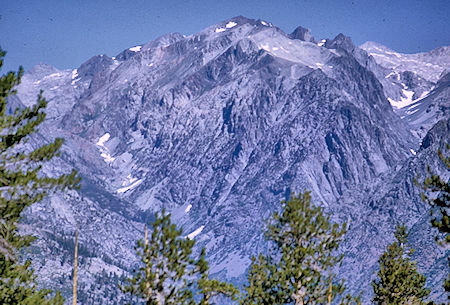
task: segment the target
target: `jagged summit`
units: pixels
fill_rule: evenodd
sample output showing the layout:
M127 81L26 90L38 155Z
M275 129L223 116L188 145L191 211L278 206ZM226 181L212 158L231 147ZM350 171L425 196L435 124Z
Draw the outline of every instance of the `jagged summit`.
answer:
M219 33L228 32L226 31L231 29L235 30L236 28L245 27L255 27L255 28L267 26L271 27L273 26L271 23L260 20L253 19L242 16L235 16L237 17L230 18L208 27L204 30L199 32L198 34L204 34L212 32Z
M227 24L234 23L235 23L240 26L245 25L257 26L258 27L265 26L270 27L274 27L274 26L271 22L260 19L254 19L243 16L239 16L233 17L229 19L223 21L215 25L216 26L223 26Z
M350 37L343 35L345 34L339 33L335 38L331 40L327 40L325 44L325 47L332 49L337 49L339 48L351 53L352 52L354 51L355 47Z
M292 39L298 39L304 41L311 42L315 43L315 40L311 33L311 32L309 29L299 26L288 36Z

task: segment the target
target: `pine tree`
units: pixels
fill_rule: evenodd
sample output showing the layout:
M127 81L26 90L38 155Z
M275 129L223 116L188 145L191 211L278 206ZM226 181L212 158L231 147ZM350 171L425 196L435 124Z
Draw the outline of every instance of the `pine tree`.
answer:
M243 305L260 305L283 304L285 301L284 295L280 293L283 290L282 283L285 279L280 279L281 272L277 271L277 266L273 263L270 257L260 254L257 258L252 256L252 261L247 276L249 282L245 287L245 293L240 303Z
M176 228L176 225L171 223L170 216L163 211L161 216L157 214L154 222L152 225L153 229L149 242L146 228L144 241L140 240L137 246L138 256L142 258L143 265L135 276L129 280L129 285L121 288L125 292L140 297L145 300L147 305L186 304L192 299L192 293L186 287L186 274L189 268L193 263L190 257L194 241L181 238L182 231Z
M137 246L138 255L142 261L142 265L134 277L128 280L128 285L121 286L122 291L144 299L147 305L167 305L172 304L177 305L186 304L195 305L196 294L201 294L201 305L211 304L212 298L219 295L234 298L237 289L230 284L223 283L209 278L209 268L205 258L205 250L203 249L198 262L192 256L192 252L195 241L182 237L182 230L177 228L175 224L171 224L170 215L163 210L161 214L156 213L156 218L152 225L152 232L150 240L148 239L147 228L145 228L144 241L140 240Z
M437 193L437 196L431 197L433 196L422 193L422 199L430 204L433 208L430 211L432 218L431 222L432 226L436 228L445 235L443 242L449 245L450 241L450 218L448 214L450 207L450 180L446 181L438 175L432 173L430 168L428 168L429 175L422 184L424 191L428 193ZM450 170L450 157L445 157L440 149L438 151L438 155L446 167L448 172ZM434 208L438 209L438 215L434 215L433 207ZM450 144L445 145L448 151L450 148Z
M214 304L212 300L218 296L228 297L232 300L236 300L239 293L238 289L234 285L220 281L215 279L211 279L209 275L209 265L205 258L206 253L205 248L203 248L199 259L196 265L198 269L197 270L200 276L197 282L198 293L202 294L201 295L201 300L199 305L210 305Z
M77 187L79 183L79 179L74 171L70 174L54 177L48 177L41 170L43 165L57 155L64 140L57 138L51 143L39 147L33 150L27 150L25 143L37 130L38 125L42 123L45 118L46 101L40 93L35 106L21 109L17 109L11 114L7 114L7 98L16 93L15 87L19 84L24 70L20 67L18 73L10 72L0 78L0 304L62 304L62 298L58 293L54 298L49 298L50 290L39 290L36 286L35 277L30 267L30 260L23 264L19 264L18 251L27 246L34 240L31 236L20 236L17 231L17 224L24 209L32 204L42 200L49 192ZM0 49L0 70L3 65L3 58L7 53Z
M254 258L248 274L249 284L245 287L246 293L240 304L326 304L342 293L344 288L342 283L332 282L333 276L332 268L338 264L343 256L334 255L346 230L346 225L331 224L329 216L324 215L321 207L316 207L311 204L311 197L309 192L296 196L292 195L290 200L284 203L282 214L275 213L270 221L266 235L267 239L274 244L274 253L270 256L259 255L259 258Z
M377 274L377 278L371 283L374 291L374 296L372 300L375 304L382 305L395 305L418 304L424 304L423 299L428 295L430 291L424 287L426 281L425 277L417 271L415 262L410 259L413 249L407 247L407 230L405 226L397 226L395 234L396 241L388 246L386 250L379 259L380 269Z

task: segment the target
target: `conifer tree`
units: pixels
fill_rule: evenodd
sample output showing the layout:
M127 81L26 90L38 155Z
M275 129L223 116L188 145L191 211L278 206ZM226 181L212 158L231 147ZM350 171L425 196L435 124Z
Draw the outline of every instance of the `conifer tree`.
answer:
M397 226L395 234L396 241L388 246L386 250L379 259L380 269L377 274L377 278L371 283L374 291L374 296L372 300L375 304L382 305L391 305L424 304L423 299L429 294L430 290L425 288L425 277L417 271L415 262L410 259L413 249L407 247L407 230L405 226Z
M450 242L450 218L448 214L450 207L450 181L442 178L439 175L432 173L430 168L428 167L429 176L424 180L422 186L425 192L429 193L437 193L437 195L433 197L422 192L422 199L430 204L433 207L430 211L432 218L431 223L433 227L437 228L440 232L444 234L444 243L449 244ZM438 151L438 155L448 171L450 172L450 157L445 157L440 149ZM433 208L436 208L438 211L437 215L434 214ZM450 145L446 143L446 149L450 150Z
M18 250L29 245L34 239L30 236L20 236L17 231L17 224L24 209L32 204L42 200L49 192L77 187L80 182L75 172L57 177L48 177L41 170L43 165L57 155L63 141L60 137L50 143L31 150L26 148L25 142L37 131L38 125L42 123L45 118L46 101L40 93L34 106L16 110L12 113L7 113L7 98L16 93L15 87L19 84L24 70L20 67L18 73L10 72L0 78L0 304L62 304L62 297L58 294L52 298L48 297L51 291L46 289L40 290L36 287L35 277L30 267L31 261L19 264ZM3 65L3 58L7 53L0 49L0 70Z
M332 282L332 268L338 264L343 257L334 255L346 230L346 225L331 224L329 216L324 215L322 208L311 205L311 197L309 191L297 196L292 195L290 200L283 203L283 213L275 213L270 221L266 235L267 239L274 244L274 252L272 256L261 256L254 258L248 274L249 284L245 287L246 293L240 304L325 304L334 300L336 296L342 294L344 288L342 283Z
M180 238L182 231L176 228L176 225L171 223L170 216L163 211L161 216L157 214L155 220L152 225L153 228L150 240L148 240L146 229L144 241L139 240L137 246L138 256L142 258L143 265L135 276L129 280L129 285L121 288L125 292L140 297L145 300L147 305L186 304L192 299L192 293L186 288L186 276L189 272L189 268L193 263L190 257L194 243L193 240Z
M149 240L146 227L144 241L140 240L137 246L138 256L142 259L142 264L135 276L128 280L128 284L121 287L122 291L144 299L147 305L180 305L184 304L195 305L195 299L201 298L200 305L210 305L214 297L219 295L234 298L237 291L234 286L209 278L209 268L205 256L204 248L198 261L192 258L192 252L195 241L182 237L182 230L177 228L170 220L170 215L163 210L161 214L157 213L156 218L152 225L152 233ZM197 293L202 296L196 297Z
M281 274L269 256L265 256L261 254L257 258L252 256L252 261L247 275L248 283L245 287L245 293L241 301L241 305L261 305L280 304L284 304L285 300L284 295L281 293L282 289L282 283L285 279L279 277Z
M227 297L232 300L236 300L239 293L238 289L234 285L214 279L211 279L209 275L209 265L205 258L206 253L205 248L203 248L199 259L196 264L199 275L199 279L197 281L197 285L198 291L201 295L201 300L199 305L213 305L213 298L219 296Z

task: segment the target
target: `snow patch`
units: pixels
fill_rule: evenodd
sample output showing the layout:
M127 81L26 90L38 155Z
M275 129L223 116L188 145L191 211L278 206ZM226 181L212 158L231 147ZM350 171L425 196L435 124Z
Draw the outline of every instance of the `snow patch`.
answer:
M110 155L108 149L104 144L110 139L110 135L109 133L105 133L102 137L101 136L96 144L98 146L99 146L101 152L101 156L102 156L105 162L110 163L114 161L116 159Z
M261 24L265 26L269 26L268 25L265 21L261 21Z
M130 173L127 177L127 181L124 181L122 184L122 186L128 185L133 183L138 180L137 179L137 178L132 177L132 176Z
M217 33L223 32L227 29L223 28L216 28L215 31Z
M79 76L78 73L77 69L73 69L75 70L72 70L72 74L71 77L72 81L71 84L73 85L81 79L77 77Z
M414 92L410 90L402 89L403 94L406 96L407 101L412 101L412 98L414 94Z
M268 44L263 44L259 47L265 50L270 52L270 48Z
M390 72L387 76L386 74L385 79L386 79L392 76L397 76L397 80L399 81L400 80L400 76L398 72L392 71L394 72Z
M204 228L204 226L202 226L198 228L194 231L186 236L187 238L192 240L194 238L201 233Z
M390 98L388 98L389 101L392 106L398 108L396 109L400 109L410 105L417 101L413 100L414 91L408 90L407 90L405 85L403 84L404 89L402 89L402 92L404 96L401 96L399 101L396 101Z
M420 100L427 96L430 92L431 90L427 91L424 91L421 95L419 99ZM434 89L434 88L435 87L431 88Z
M96 144L97 145L103 147L104 147L104 143L106 143L109 139L110 138L110 134L109 133L105 133L102 137L101 136Z
M114 161L116 159L110 155L110 154L106 152L102 152L101 155L103 158L105 162L110 163Z
M237 25L237 23L232 21L231 21L226 24L226 28L231 28Z
M407 114L410 115L411 115L418 111L420 109L416 109L412 111L407 111Z
M136 181L130 185L129 185L125 187L119 188L117 191L117 193L123 193L137 186L142 183L142 179L140 179Z
M61 77L62 75L62 73L59 72L55 73L54 73L47 76L44 78L46 78Z
M190 203L186 208L184 212L187 213L191 210L192 206Z
M73 69L75 70L72 70L72 79L74 79L78 77L78 73L77 69Z
M401 55L395 52L385 51L386 54L393 55L398 58L401 58Z
M129 50L135 52L139 52L141 50L142 46L134 46L136 47L129 48Z
M416 152L412 149L410 149L410 152L414 155L416 155Z
M416 103L412 105L407 109L410 110L420 105L419 103Z
M319 43L316 44L321 47L324 46L324 45L326 41L326 39L322 39Z

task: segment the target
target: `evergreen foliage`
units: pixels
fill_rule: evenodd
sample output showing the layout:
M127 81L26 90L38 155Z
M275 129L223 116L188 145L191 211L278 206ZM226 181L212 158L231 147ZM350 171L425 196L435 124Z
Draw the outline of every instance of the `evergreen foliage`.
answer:
M138 297L145 300L147 305L167 305L196 304L194 291L197 287L198 292L202 295L200 305L206 305L211 304L211 298L220 295L228 296L234 298L237 290L232 285L209 279L209 268L205 258L205 252L203 248L199 261L192 258L192 251L195 241L182 237L182 230L177 228L175 224L171 223L170 215L164 211L160 214L156 214L156 218L152 225L152 232L150 240L148 240L146 227L144 240L138 241L137 252L143 263L135 276L128 280L128 285L121 286L122 291Z
M439 231L445 235L443 242L449 245L450 241L450 219L448 214L450 207L450 180L446 181L438 175L431 172L430 168L428 168L429 176L423 181L422 186L425 192L429 193L437 193L437 196L432 197L431 195L427 196L424 192L422 195L423 200L429 203L432 207L430 212L432 217L431 223L433 227L437 228ZM449 172L450 170L450 157L445 157L440 149L438 151L438 155L446 167ZM433 214L433 208L438 209L438 215ZM445 145L448 151L450 148L450 144Z
M374 294L372 301L376 304L381 305L424 304L423 299L429 294L430 290L425 288L425 277L417 271L415 262L409 259L414 250L407 247L407 228L404 226L397 226L395 234L396 241L388 246L386 250L379 259L380 269L377 274L377 278L371 283L373 288Z
M248 284L245 288L246 293L240 304L328 304L344 291L343 283L333 281L333 267L341 262L342 256L334 255L346 230L346 225L331 224L329 216L324 216L323 209L312 205L310 193L306 192L297 196L292 195L289 201L283 203L283 213L275 213L269 222L266 238L274 244L273 255L269 256L261 255L257 258L253 257L251 266L248 275ZM354 299L349 297L345 299L350 304Z
M150 242L147 237L147 229L146 229L144 241L138 240L137 250L138 256L141 257L143 264L136 276L129 280L129 285L122 288L124 292L142 297L148 305L179 304L187 304L187 301L192 297L192 293L188 290L185 276L189 266L193 263L190 257L194 243L193 240L180 238L182 231L176 228L176 225L171 223L170 216L163 211L161 216L157 215L156 219L153 224L153 228L150 240Z
M32 242L32 236L20 236L17 231L17 224L24 209L32 204L42 200L49 192L78 187L79 179L75 172L57 177L49 177L42 173L42 166L56 156L63 142L59 137L52 142L30 151L26 146L26 142L45 118L44 110L47 103L40 93L34 106L29 108L17 109L11 114L7 114L7 98L16 93L15 87L19 84L24 70L20 67L18 73L10 72L0 78L0 304L62 304L63 300L59 294L52 298L48 298L50 290L39 290L36 286L35 277L31 269L29 261L24 264L18 263L18 251ZM0 49L0 69L3 65L3 58L7 53Z
M198 293L202 295L199 305L210 305L215 304L211 301L215 298L213 297L222 296L227 297L233 300L236 300L238 295L239 295L239 291L234 285L214 279L209 278L209 265L205 258L206 252L203 247L200 258L196 264L198 273L199 273L200 277L197 282Z

